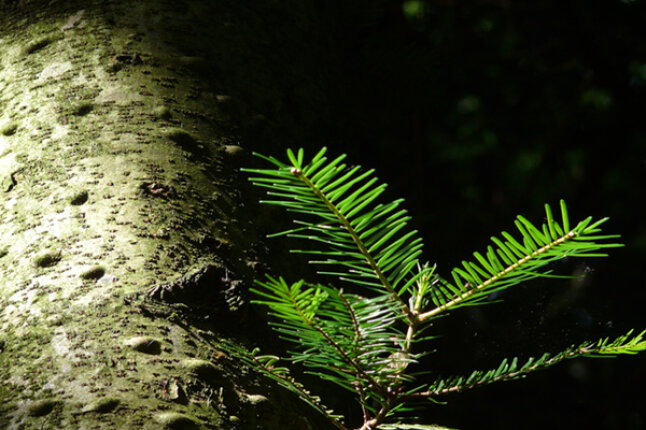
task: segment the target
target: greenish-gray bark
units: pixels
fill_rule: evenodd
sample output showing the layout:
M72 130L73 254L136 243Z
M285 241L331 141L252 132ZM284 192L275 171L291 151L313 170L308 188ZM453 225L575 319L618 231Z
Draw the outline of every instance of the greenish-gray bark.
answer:
M324 89L308 84L297 85L289 75L277 78L270 65L290 58L289 48L297 53L313 31L305 21L293 27L302 29L303 39L294 38L283 51L265 52L262 44L280 45L281 28L273 28L286 17L298 21L306 15L301 2L256 12L251 3L159 1L27 2L4 1L0 3L0 294L0 429L65 428L196 428L229 429L320 428L289 395L240 367L218 344L220 338L246 324L245 289L268 257L257 247L259 236L248 212L251 200L242 192L236 168L247 158L240 135L253 136L259 129L276 131L310 126L285 115L284 90L305 94L296 110L324 109ZM290 73L303 74L295 64ZM267 118L282 117L279 125Z

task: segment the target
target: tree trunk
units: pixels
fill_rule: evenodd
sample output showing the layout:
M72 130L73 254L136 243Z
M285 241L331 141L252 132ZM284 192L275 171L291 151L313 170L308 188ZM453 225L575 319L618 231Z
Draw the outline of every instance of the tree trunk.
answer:
M251 280L269 260L259 241L249 197L236 170L246 159L247 142L258 150L258 137L274 135L288 142L317 132L311 112L325 109L325 87L307 75L307 46L313 39L326 37L307 18L312 6L300 1L258 5L253 2L197 1L49 1L0 1L0 214L0 429L130 428L293 429L326 428L287 394L244 369L218 345L222 338L252 337L255 327L246 310L245 292ZM287 68L271 66L294 60Z

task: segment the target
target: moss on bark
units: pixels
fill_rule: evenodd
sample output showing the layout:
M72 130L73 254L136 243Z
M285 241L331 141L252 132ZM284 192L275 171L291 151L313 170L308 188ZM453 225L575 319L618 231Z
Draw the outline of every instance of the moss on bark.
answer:
M190 305L157 303L146 298L147 288L172 281L205 264L214 264L242 282L249 282L260 257L252 244L259 242L252 226L247 224L233 161L238 165L247 154L240 149L240 131L258 125L258 118L281 111L276 87L268 78L281 75L258 68L250 81L235 74L253 61L266 65L255 45L271 29L263 17L287 14L307 22L307 10L300 7L262 10L227 2L171 1L105 1L5 2L0 3L0 170L7 173L7 186L0 190L0 255L0 428L14 429L63 428L167 428L288 428L291 422L303 423L303 409L280 407L289 395L261 382L218 348L218 333L228 329L227 320L243 321L243 311L205 302L210 311L197 314ZM267 402L251 401L256 395L267 397ZM236 103L230 103L229 91L236 93ZM263 115L256 109L270 106Z

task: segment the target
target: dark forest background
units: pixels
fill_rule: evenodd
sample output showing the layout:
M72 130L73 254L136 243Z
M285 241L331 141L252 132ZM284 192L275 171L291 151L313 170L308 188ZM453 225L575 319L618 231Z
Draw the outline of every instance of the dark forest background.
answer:
M440 374L467 373L470 369L496 367L504 357L541 355L589 339L621 334L630 328L646 329L643 307L646 297L643 269L646 252L646 224L644 220L646 173L646 1L538 1L534 2L421 0L417 1L368 1L319 3L310 23L271 22L275 31L289 31L290 26L324 28L283 57L283 89L268 116L272 125L247 140L266 143L262 150L280 156L286 146L305 146L311 154L324 144L334 153L347 153L351 162L376 169L381 179L390 184L389 198L405 197L414 223L425 239L426 258L437 263L443 274L473 252L485 248L491 235L513 228L513 219L519 213L540 224L545 202L557 206L560 198L566 199L573 219L610 216L605 231L620 234L627 247L612 251L610 258L563 262L554 269L559 273L581 275L576 280L535 282L503 294L504 303L457 312L437 324L437 332L445 335L431 345L439 350L424 364ZM576 360L516 382L503 383L448 398L448 406L429 406L428 420L462 429L646 429L643 384L646 380L645 357L621 357L616 359Z

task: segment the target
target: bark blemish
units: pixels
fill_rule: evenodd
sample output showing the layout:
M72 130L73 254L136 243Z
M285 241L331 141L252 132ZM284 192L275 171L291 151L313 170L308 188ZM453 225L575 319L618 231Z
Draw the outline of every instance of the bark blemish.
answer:
M46 267L50 267L54 265L60 261L61 257L61 250L48 250L36 256L33 260L32 264L36 267L40 267L42 268Z
M158 423L162 425L164 429L175 430L190 430L199 429L199 424L193 419L183 414L172 412L166 412L155 415L155 419Z
M237 145L225 145L223 148L225 154L229 156L237 158L238 157L242 156L245 152L243 148L241 146Z
M50 37L45 37L33 41L26 46L23 50L23 55L30 55L42 49L48 45L53 41Z
M18 128L19 124L17 121L10 121L6 123L1 127L0 128L0 134L1 134L5 136L11 136L15 133Z
M32 403L27 407L26 412L28 416L38 417L47 415L52 412L55 406L61 402L51 399L42 399L44 400L39 400Z
M71 29L80 22L85 12L85 10L80 10L75 14L71 16L70 16L65 25L61 27L61 31L66 31Z
M185 130L181 128L171 128L166 131L166 136L172 141L176 143L185 150L190 151L195 151L198 144L196 140L190 133Z
M153 115L160 119L165 120L169 120L171 117L171 113L170 109L166 106L162 105L155 107L153 111Z
M78 102L71 106L70 111L71 115L78 116L84 116L91 112L94 108L94 107L93 103L85 101L81 102Z
M103 397L94 400L85 406L80 412L87 413L85 412L107 413L111 412L117 408L120 405L121 401L119 398L113 397Z
M80 275L81 279L86 280L97 280L104 276L105 272L105 268L101 266L92 266L84 270Z
M181 362L182 367L190 374L195 375L201 379L208 380L217 375L217 368L210 362L205 360L197 359L186 359Z
M144 353L153 355L157 355L161 353L161 345L158 340L145 337L134 337L124 341L124 344L129 347L136 351Z
M82 205L88 200L89 194L87 190L79 190L71 195L69 199L71 205Z

